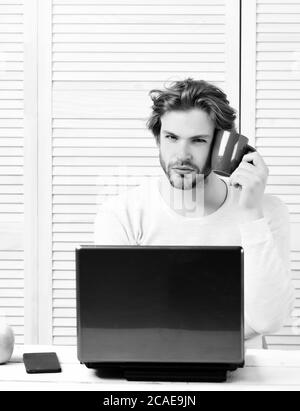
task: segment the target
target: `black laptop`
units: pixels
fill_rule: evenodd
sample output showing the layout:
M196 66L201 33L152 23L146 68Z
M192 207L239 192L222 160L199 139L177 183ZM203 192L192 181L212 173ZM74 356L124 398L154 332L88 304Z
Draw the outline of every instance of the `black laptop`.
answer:
M109 372L117 371L128 380L195 381L225 381L228 372L244 366L244 312L243 281L244 261L243 248L239 246L84 246L76 249L77 323L78 359L88 367Z

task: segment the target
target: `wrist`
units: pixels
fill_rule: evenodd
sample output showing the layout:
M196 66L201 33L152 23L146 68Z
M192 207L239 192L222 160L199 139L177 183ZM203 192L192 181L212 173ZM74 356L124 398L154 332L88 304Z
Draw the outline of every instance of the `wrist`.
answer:
M242 213L244 222L249 222L258 220L264 218L264 216L262 208L255 208L253 209L244 209Z

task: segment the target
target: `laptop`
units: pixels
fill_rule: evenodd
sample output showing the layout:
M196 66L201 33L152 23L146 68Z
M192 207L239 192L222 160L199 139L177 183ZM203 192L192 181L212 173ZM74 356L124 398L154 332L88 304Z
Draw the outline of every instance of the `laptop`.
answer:
M233 371L244 366L244 304L243 287L244 261L243 248L238 246L105 246L82 246L76 249L77 325L77 350L78 360L89 368L95 368L104 372L118 372L128 380L195 381L226 381L227 371Z

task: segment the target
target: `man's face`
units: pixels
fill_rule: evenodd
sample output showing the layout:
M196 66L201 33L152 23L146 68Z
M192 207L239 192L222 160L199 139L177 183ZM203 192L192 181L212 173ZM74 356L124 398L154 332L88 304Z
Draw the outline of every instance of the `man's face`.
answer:
M159 148L160 152L159 155L160 163L172 186L184 190L189 190L195 187L199 181L203 181L211 172L210 165L210 150L213 139L215 127L214 123L205 111L197 108L186 111L172 111L168 112L161 117L161 128ZM179 167L185 167L189 169L179 169Z

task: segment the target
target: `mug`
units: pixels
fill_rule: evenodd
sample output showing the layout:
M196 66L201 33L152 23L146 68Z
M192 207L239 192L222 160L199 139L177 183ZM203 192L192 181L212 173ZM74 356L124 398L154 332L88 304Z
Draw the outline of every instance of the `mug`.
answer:
M213 146L211 156L211 167L214 172L222 176L229 177L238 166L242 160L244 155L250 152L254 152L257 150L248 144L249 139L243 135L239 134L233 130L229 131L223 130L218 130L216 134L213 142Z

